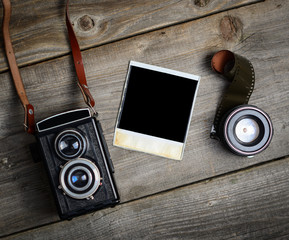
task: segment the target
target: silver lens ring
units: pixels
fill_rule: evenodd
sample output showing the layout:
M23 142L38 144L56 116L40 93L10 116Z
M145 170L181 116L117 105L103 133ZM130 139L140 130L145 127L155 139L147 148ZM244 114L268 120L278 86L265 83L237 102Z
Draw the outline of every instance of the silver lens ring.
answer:
M85 152L87 147L87 143L86 138L78 131L73 129L69 129L63 131L58 134L55 140L55 148L57 155L61 158L65 160L69 160L74 159L80 156ZM67 143L65 143L65 139L68 139L66 138L74 139L75 143L70 146L70 149ZM69 153L65 153L64 149L66 147L71 150L73 151Z
M92 162L86 159L82 158L77 158L79 159L72 160L66 163L61 170L59 177L60 185L65 194L75 199L84 199L88 198L94 194L96 192L100 185L101 178L99 170L96 165ZM71 178L71 174L77 170L83 170L84 167L86 169L85 172L89 172L88 178L89 177L91 177L91 180L87 180L90 182L89 186L84 186L85 189L77 188L76 186L76 189L71 187L72 184L71 180L69 184L69 175Z

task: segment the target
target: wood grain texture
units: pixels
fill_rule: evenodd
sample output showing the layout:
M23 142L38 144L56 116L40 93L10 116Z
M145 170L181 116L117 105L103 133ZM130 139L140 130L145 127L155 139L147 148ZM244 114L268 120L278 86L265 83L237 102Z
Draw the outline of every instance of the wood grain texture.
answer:
M62 222L12 236L6 239L42 239L45 235L45 239L207 239L289 239L289 233L289 158L275 162L224 177L217 178L210 181L192 185L168 192L118 206L114 208L98 212L88 217L80 217L69 222Z
M83 56L89 84L93 94L116 171L116 178L119 188L122 202L142 197L247 167L251 165L288 155L289 151L289 121L288 117L289 107L288 96L289 92L288 77L289 50L288 46L289 30L287 25L289 4L286 0L277 0L260 3L207 17L199 20L186 23L84 51ZM199 75L202 76L183 161L179 162L117 148L112 146L113 132L129 60L134 60ZM8 73L0 74L0 128L0 199L6 203L0 205L0 236L58 221L53 201L41 163L33 164L28 146L33 140L31 136L25 135L21 127L23 112L17 98ZM227 48L250 59L256 71L256 87L250 102L266 111L271 116L275 129L275 133L272 143L266 151L252 159L237 157L226 151L221 144L209 138L209 132L214 116L217 104L227 84L224 80L213 73L210 68L210 59L213 53L223 48ZM75 77L71 57L68 56L21 69L30 100L35 106L38 121L52 114L84 106L81 94L75 83ZM242 23L240 29L233 27L236 21ZM95 216L105 215L106 211L102 211Z
M98 1L87 0L83 1L70 1L70 14L81 48L84 49L100 45L166 26L186 21L210 14L251 3L258 2L258 0L239 0L225 1L221 0L207 1L209 4L195 4L195 1L191 0L180 1L176 0L147 0L143 1L137 0L132 1L128 0ZM57 57L66 54L70 51L66 31L64 14L65 8L65 1L54 1L28 0L22 1L12 0L11 35L18 63L21 66ZM7 69L7 63L4 55L2 39L2 33L0 33L1 44L0 57L0 72ZM2 14L2 9L0 9L0 14Z

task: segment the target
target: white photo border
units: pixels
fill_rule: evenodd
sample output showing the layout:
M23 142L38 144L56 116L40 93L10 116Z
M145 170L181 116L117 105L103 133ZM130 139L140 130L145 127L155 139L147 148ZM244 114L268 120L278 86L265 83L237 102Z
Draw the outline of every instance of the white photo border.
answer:
M122 97L115 128L114 138L113 141L113 145L121 148L143 152L171 159L178 160L182 160L185 146L187 139L189 129L194 107L199 86L200 76L169 69L148 64L138 62L134 61L130 61ZM166 139L131 131L119 128L118 127L123 107L130 75L131 70L132 66L164 73L197 81L197 84L193 101L187 125L187 130L185 135L184 142L178 142Z

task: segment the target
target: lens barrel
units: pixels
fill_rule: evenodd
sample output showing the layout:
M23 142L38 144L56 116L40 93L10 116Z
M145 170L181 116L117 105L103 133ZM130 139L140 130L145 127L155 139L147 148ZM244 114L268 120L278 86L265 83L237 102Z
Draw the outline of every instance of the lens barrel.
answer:
M79 158L74 160L68 161L62 168L59 176L60 186L64 193L71 197L75 199L85 199L90 197L96 192L99 187L101 183L101 177L100 172L96 165L92 162L83 158Z
M220 123L219 130L222 142L233 152L239 155L244 156L252 156L266 149L270 143L273 135L273 126L271 120L268 115L262 110L254 106L248 105L240 105L231 110L223 119Z

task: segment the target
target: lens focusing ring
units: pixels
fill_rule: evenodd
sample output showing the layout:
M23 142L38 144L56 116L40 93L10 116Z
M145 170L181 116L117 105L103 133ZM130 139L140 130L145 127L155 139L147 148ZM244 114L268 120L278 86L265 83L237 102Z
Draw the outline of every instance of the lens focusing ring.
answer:
M220 132L222 135L222 139L225 144L230 150L239 155L244 156L251 156L261 152L267 148L271 141L273 134L273 128L272 123L269 117L265 112L258 108L254 106L248 105L242 105L235 108L228 114L224 118L220 125ZM247 142L241 141L240 136L245 137L242 134L246 135L246 130L249 135L249 130L253 135L258 134L251 142ZM239 128L242 123L242 119L246 124L246 121L257 125L254 130L254 126L248 125L248 129L246 126L242 126L245 133L241 133ZM253 136L248 136L249 138Z
M84 199L88 198L94 194L96 192L100 185L101 178L99 170L96 165L92 162L86 159L82 158L80 158L73 160L69 161L65 164L61 170L59 177L60 185L65 194L75 199ZM71 180L72 175L76 170L80 170L84 172L88 178L88 181L86 185L82 187L78 187L73 184Z
M65 130L58 134L55 140L55 149L58 156L65 160L69 160L74 159L80 156L85 152L87 147L87 143L86 139L79 131L72 129L67 129L69 130ZM78 148L76 152L71 154L67 154L60 148L64 147L62 143L66 144L64 140L66 139L64 138L74 138L76 144L77 145L73 146L74 148ZM72 148L73 147L71 145L70 148ZM66 145L67 148L67 146L69 147L70 146Z

